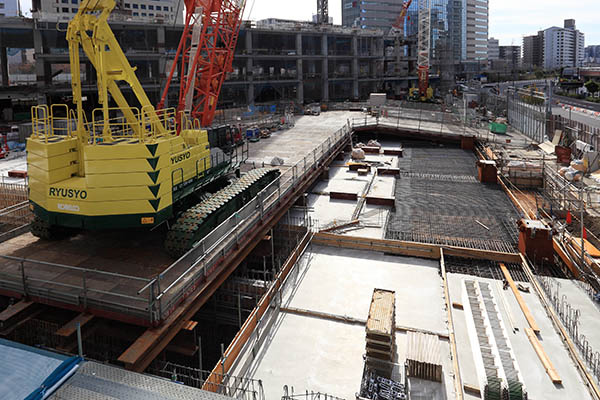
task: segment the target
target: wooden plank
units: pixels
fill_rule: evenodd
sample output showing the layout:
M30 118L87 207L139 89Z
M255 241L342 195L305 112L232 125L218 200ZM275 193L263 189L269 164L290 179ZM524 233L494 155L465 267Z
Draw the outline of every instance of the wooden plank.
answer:
M368 238L353 236L347 236L333 233L319 232L314 236L313 243L327 246L347 248L352 248L379 251L395 254L425 258L432 259L440 259L440 249L443 248L446 255L503 262L520 263L521 261L519 254L508 253L449 246L443 246L432 244L394 240L384 239Z
M373 293L366 326L367 335L370 334L382 335L390 338L394 334L395 316L395 292L376 288Z
M539 334L540 330L524 300L521 295L510 274L508 270L504 264L500 262L500 267L513 292L514 295L529 325L533 331L537 334Z
M94 316L90 314L81 313L60 328L56 331L56 335L60 336L64 338L67 338L71 336L76 333L77 329L77 322L82 327L93 320Z
M445 250L440 250L440 268L442 277L444 292L444 298L448 320L447 321L449 335L450 349L454 372L453 377L454 387L455 385L456 400L463 400L464 396L461 376L458 358L458 353L456 347L456 340L455 336L452 312L450 305L450 300L447 277L447 273L444 260Z
M358 196L356 192L352 193L348 192L340 192L330 191L329 194L330 199L351 200L357 200Z
M599 250L591 243L586 239L583 239L584 243L584 250L587 254L588 255L593 258L600 258L600 250ZM576 238L571 236L570 240L572 245L578 253L581 253L581 238Z
M360 220L356 219L349 222L345 223L338 224L328 228L320 230L320 232L328 232L347 227L359 224Z
M37 303L30 301L22 300L9 306L4 310L0 313L0 327L4 328L5 327L12 324L30 314L36 309Z
M191 320L189 321L187 321L182 328L182 330L191 331L193 331L196 327L198 324L198 322Z
M543 365L548 375L554 384L561 384L562 380L555 369L552 363L546 354L542 346L533 330L529 327L525 327L525 331L535 351Z
M479 388L477 386L465 383L463 386L465 392L467 393L481 398L481 392Z

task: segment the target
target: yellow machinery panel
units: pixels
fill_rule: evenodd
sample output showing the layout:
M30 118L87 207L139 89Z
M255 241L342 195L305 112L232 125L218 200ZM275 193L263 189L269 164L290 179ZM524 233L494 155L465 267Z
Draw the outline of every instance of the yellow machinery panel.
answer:
M181 199L194 190L193 185L205 178L212 165L207 131L199 128L199 123L177 115L174 109L156 110L150 102L108 24L107 19L115 5L115 0L83 0L67 29L72 76L73 102L77 108L69 109L66 105L36 106L32 108L33 132L27 143L30 197L35 214L49 225L91 228L133 227L150 223L157 224L173 216L173 198ZM80 49L87 57L97 72L99 107L87 115L82 106L80 67ZM122 82L129 85L140 106L130 107L119 86ZM177 135L177 123L186 128Z

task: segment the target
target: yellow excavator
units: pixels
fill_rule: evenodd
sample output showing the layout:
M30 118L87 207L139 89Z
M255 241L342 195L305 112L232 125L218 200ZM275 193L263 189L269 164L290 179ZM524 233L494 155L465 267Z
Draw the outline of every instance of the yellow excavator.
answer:
M115 5L115 0L83 0L67 31L69 46L74 110L63 104L41 105L32 107L33 134L27 141L30 206L35 216L31 233L45 239L60 238L82 229L87 230L132 228L153 228L167 221L171 222L165 243L167 251L174 256L180 256L211 230L245 204L279 175L279 171L274 169L253 170L239 179L239 165L247 155L247 149L226 145L219 147L209 142L209 134L220 133L231 136L227 129L216 128L214 133L200 127L200 123L184 113L178 116L174 109L156 110L148 98L108 24L108 18ZM98 100L100 107L87 114L83 108L80 69L80 48L85 54L97 72ZM124 83L130 87L138 104L130 105L120 88Z

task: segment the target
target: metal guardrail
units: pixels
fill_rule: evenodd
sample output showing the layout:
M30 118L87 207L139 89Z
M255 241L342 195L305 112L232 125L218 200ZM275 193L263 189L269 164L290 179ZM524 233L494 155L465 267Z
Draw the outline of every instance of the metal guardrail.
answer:
M418 133L424 132L443 135L470 136L474 136L483 139L488 138L489 134L488 130L478 129L481 127L466 124L454 113L419 110L409 109L391 110L385 107L381 116L370 116L366 115L362 118L353 118L351 121L351 128L364 127L406 129L413 130ZM407 124L407 121L414 121L413 124Z
M195 244L193 248L138 291L138 295L148 290L150 321L154 323L163 320L169 316L180 302L197 288L207 277L224 256L234 247L238 245L241 239L272 210L277 207L283 197L291 193L310 171L317 167L322 160L331 154L334 148L347 138L350 131L349 125L345 125L323 142L310 153L264 189L251 201L222 223L204 238Z
M33 219L33 214L29 208L29 201L26 200L8 207L0 209L0 243L19 235L29 230L30 224Z
M53 300L86 308L96 306L120 312L124 311L140 318L147 318L149 306L148 300L136 296L113 292L106 290L106 282L111 282L118 278L121 285L135 287L141 283L146 283L151 279L142 278L92 269L3 255L0 258L9 261L3 265L4 271L0 271L0 288L30 296L39 297L49 300ZM58 281L51 277L58 276L67 271L71 273L69 283Z
M279 202L302 182L305 176L318 166L323 159L329 156L334 149L347 138L350 132L350 125L344 125L296 164L285 172L236 213L222 223L198 243L187 253L154 278L143 278L91 269L4 255L0 255L0 259L6 260L0 272L0 288L27 296L33 296L86 308L96 308L132 316L155 325L166 318L184 298L191 293L203 282L225 255L243 239L247 232L278 206ZM129 293L106 291L106 282L113 282L117 278L121 287L131 288ZM70 274L68 282L57 280L59 276L68 271Z

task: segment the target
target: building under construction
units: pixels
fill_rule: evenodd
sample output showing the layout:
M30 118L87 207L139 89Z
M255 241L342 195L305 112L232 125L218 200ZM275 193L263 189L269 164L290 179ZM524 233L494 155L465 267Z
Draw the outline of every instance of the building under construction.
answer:
M502 97L486 91L449 95L435 103L402 100L372 92L389 81L417 80L396 74L386 81L386 39L375 32L294 23L243 27L239 3L199 1L197 5L221 5L209 13L189 6L184 29L136 27L156 41L159 55L135 53L122 42L154 49L127 36L129 26L107 23L115 1L83 1L67 30L70 56L44 51L36 59L37 83L47 104L38 104L36 88L3 86L15 108L35 101L26 156L18 132L9 132L0 165L0 346L9 366L0 373L0 393L7 398L98 398L389 399L600 399L598 336L599 249L595 179L597 130L552 115L548 93L512 88ZM66 64L86 66L70 76L70 85L52 84L52 64ZM57 33L48 26L31 31L36 49L55 49L46 38ZM372 76L360 78L363 63Z

